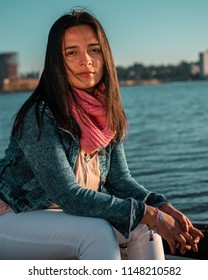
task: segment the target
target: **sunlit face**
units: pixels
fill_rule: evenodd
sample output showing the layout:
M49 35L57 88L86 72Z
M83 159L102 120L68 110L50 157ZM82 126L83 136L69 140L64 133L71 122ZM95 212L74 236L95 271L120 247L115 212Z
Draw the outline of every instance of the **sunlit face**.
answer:
M84 90L91 93L103 77L103 58L100 44L96 35L92 27L88 25L82 25L69 28L65 31L63 42L63 54L67 75L69 83L74 87Z

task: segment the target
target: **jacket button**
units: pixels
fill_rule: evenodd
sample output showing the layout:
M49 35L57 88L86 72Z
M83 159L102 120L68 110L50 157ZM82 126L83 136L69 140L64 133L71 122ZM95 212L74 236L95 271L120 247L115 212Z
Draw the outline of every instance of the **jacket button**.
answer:
M103 149L99 151L99 155L104 156L105 154L105 149L104 151Z

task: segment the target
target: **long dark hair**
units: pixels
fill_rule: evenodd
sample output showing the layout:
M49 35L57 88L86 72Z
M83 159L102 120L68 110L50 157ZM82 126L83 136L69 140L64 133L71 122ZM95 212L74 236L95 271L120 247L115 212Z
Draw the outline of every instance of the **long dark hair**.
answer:
M125 135L127 128L127 122L121 100L118 79L109 43L103 28L97 19L88 12L80 10L76 11L75 10L60 17L53 25L49 33L44 68L37 87L32 94L20 109L15 118L12 134L15 134L22 131L25 115L31 107L35 104L36 117L39 129L39 134L40 136L43 128L42 115L39 111L39 104L43 101L50 109L58 125L71 132L76 137L80 137L81 133L80 128L73 117L69 107L69 105L72 100L76 103L76 99L67 78L62 51L62 47L63 37L66 29L80 25L89 25L92 27L96 34L100 43L103 56L104 68L103 81L106 87L106 110L109 126L112 129L116 131L115 141L120 142Z

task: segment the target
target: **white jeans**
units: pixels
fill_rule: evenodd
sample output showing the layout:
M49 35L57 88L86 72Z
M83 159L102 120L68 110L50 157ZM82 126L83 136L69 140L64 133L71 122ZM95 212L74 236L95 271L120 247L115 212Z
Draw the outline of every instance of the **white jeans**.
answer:
M0 260L22 260L57 259L65 260L69 259L92 260L120 260L120 255L119 244L128 243L128 259L164 259L163 248L160 236L155 235L155 240L149 243L149 235L145 225L140 225L132 232L131 237L127 240L116 230L112 228L108 222L102 219L74 216L69 215L60 210L41 210L39 211L34 211L17 214L10 212L0 216Z
M127 244L127 255L129 260L163 260L165 259L163 247L162 239L158 234L154 233L154 241L149 242L149 234L148 227L144 224L139 224L131 233L129 238L127 239L124 238L122 234L115 229L114 230L116 234L119 244Z

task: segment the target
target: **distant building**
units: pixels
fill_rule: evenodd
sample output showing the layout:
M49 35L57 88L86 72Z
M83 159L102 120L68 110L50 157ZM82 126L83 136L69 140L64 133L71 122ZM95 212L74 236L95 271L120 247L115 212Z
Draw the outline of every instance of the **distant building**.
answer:
M204 52L201 52L199 55L200 73L200 77L203 78L208 78L208 51Z
M0 53L0 82L1 82L5 79L10 79L10 80L19 78L18 77L18 53L16 52L10 52L6 53Z
M19 77L18 70L18 53L16 52L9 52L5 53L0 53L0 92L6 92L27 91L32 91L37 87L39 80L38 74L36 73L29 73L24 77Z
M20 79L15 79L9 80L11 79L5 79L3 80L1 90L4 92L9 92L26 91L32 91L37 87L39 80L38 78L18 78Z
M190 66L190 71L191 75L195 76L200 74L200 68L199 63L192 63Z

